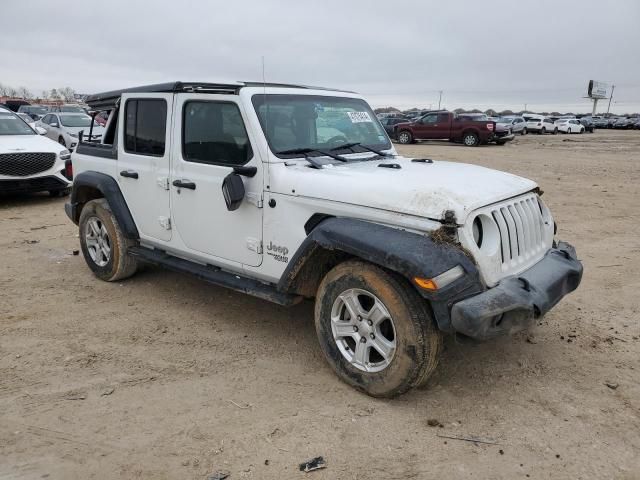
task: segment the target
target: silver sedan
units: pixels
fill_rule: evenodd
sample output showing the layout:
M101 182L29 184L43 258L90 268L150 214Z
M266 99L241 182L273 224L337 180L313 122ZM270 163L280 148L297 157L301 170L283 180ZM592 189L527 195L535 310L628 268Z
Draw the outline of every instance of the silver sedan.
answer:
M525 119L521 117L517 116L504 116L499 118L499 122L509 124L511 127L512 133L517 134L525 135L528 133Z
M85 140L96 141L100 140L105 131L104 127L100 126L97 122L93 122L93 128L90 139L89 136L92 120L89 115L81 113L49 113L37 122L37 126L44 128L46 131L46 136L66 147L73 150L77 145L79 132L83 131Z

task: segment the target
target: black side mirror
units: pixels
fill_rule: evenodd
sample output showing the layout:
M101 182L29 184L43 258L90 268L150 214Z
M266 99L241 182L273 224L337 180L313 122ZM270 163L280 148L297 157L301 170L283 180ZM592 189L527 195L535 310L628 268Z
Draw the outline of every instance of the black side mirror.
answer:
M240 175L236 173L231 173L223 179L222 189L226 204L229 211L237 210L241 204L245 194L244 184Z

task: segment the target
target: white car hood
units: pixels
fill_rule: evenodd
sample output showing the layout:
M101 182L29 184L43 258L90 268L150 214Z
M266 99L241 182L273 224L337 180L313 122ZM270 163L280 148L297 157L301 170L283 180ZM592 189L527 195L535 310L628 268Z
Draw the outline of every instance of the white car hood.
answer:
M0 135L0 154L5 153L48 152L53 152L57 154L65 149L64 147L52 140L40 135L34 134L32 135Z
M504 172L473 165L441 161L430 163L419 163L403 157L397 157L388 159L345 163L318 169L309 168L307 161L272 164L270 171L271 191L288 195L294 195L335 201L439 220L443 219L446 210L453 211L458 224L463 224L470 212L478 208L531 191L538 186L533 181ZM378 167L382 163L398 163L402 169Z

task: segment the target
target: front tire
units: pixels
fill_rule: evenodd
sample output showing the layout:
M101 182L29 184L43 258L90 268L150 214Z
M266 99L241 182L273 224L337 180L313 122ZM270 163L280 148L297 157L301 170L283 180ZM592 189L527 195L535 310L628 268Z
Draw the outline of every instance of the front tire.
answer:
M526 128L523 128L522 132L521 130L521 135L527 135L528 132Z
M105 281L115 281L124 279L133 275L137 268L137 261L128 254L128 249L138 243L125 237L106 199L90 200L82 210L79 221L80 239L81 247L86 263L96 276Z
M401 144L410 144L414 142L413 136L412 133L406 130L405 130L398 132L398 142Z
M409 283L401 277L368 263L360 261L347 261L333 268L322 281L317 292L315 308L315 325L320 345L327 361L344 382L374 397L394 397L426 382L436 367L442 346L442 337L431 316L426 303Z

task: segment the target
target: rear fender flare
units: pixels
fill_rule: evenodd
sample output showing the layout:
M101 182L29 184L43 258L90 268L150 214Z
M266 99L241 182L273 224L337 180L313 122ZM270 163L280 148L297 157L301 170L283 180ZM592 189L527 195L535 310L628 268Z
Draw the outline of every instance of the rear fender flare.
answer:
M99 172L91 171L85 171L75 177L70 202L65 207L70 218L77 224L79 220L82 209L88 201L98 198L105 198L108 203L122 230L125 237L132 239L138 239L139 235L137 227L116 180L110 176Z

